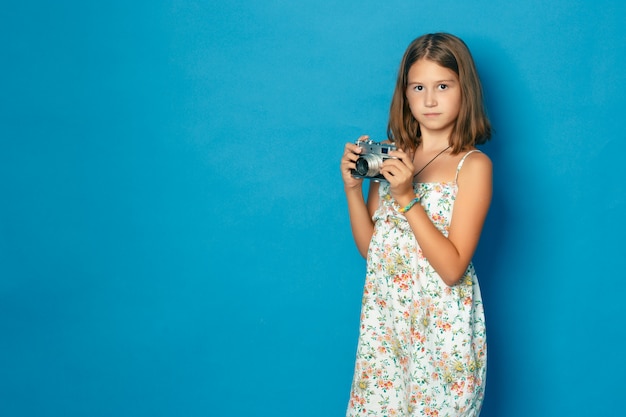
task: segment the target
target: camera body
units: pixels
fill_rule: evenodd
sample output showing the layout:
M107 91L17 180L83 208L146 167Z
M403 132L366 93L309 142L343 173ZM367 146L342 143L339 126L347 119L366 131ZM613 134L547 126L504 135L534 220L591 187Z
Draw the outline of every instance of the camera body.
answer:
M386 144L370 140L368 141L357 141L356 143L362 150L356 162L356 169L352 170L352 176L356 178L368 178L374 181L386 181L382 174L380 174L380 170L384 161L393 157L389 156L390 151L397 150L394 144Z

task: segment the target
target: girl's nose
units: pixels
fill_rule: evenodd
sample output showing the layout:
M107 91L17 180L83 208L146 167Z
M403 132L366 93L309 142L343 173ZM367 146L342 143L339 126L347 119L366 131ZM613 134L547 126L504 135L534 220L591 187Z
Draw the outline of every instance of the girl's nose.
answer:
M431 107L436 106L437 103L436 100L434 93L430 92L426 92L425 96L424 97L424 103L426 107Z

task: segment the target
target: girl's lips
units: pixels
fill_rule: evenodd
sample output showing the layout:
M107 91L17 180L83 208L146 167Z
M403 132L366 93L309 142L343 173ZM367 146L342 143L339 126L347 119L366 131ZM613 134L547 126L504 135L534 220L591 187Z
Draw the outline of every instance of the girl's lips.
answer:
M427 117L435 117L440 115L440 113L425 113L424 116Z

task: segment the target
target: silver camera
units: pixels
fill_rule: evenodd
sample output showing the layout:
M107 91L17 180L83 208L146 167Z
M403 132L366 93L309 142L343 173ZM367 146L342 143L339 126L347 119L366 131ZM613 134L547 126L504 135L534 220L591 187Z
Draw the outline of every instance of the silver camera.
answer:
M368 178L377 181L386 181L380 171L383 161L394 157L388 155L390 151L396 150L396 147L392 144L385 144L368 140L370 141L357 141L356 143L362 150L360 155L356 162L356 168L351 172L353 177L358 178Z

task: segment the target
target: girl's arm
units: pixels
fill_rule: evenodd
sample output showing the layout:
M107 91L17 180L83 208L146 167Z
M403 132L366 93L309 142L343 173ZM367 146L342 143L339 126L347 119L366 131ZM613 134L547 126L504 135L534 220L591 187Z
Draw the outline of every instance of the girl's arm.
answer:
M358 250L361 255L366 258L374 228L372 216L378 205L378 183L371 181L366 204L363 194L362 183L363 180L352 177L351 170L355 168L355 162L361 149L353 143L347 143L345 148L341 163L342 176L344 183L344 190L346 194L350 221L353 237ZM361 137L365 141L368 137Z
M405 215L424 255L446 284L451 286L459 282L467 268L475 252L492 197L492 165L490 160L484 153L474 153L467 157L458 176L458 190L447 238L436 227L420 204L415 204ZM395 197L397 202L403 208L415 197L410 193L404 193Z
M360 190L345 188L347 198L350 221L353 237L360 254L366 259L367 254L374 229L374 224L372 220L372 213L376 209L378 202L377 198L378 194L378 188L379 184L372 181L370 185L367 204L365 203L362 191Z

